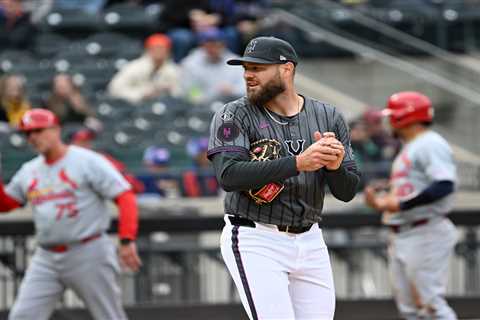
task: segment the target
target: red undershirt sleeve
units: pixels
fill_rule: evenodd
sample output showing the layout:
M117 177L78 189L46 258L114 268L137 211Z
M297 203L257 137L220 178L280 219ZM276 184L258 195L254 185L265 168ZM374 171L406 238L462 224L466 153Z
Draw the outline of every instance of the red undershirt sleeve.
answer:
M20 207L23 205L15 199L9 196L5 191L4 186L2 182L0 182L0 212L7 212Z
M115 202L118 207L119 213L118 234L120 239L126 239L135 240L137 235L138 227L138 209L135 194L130 190L122 193L115 198Z

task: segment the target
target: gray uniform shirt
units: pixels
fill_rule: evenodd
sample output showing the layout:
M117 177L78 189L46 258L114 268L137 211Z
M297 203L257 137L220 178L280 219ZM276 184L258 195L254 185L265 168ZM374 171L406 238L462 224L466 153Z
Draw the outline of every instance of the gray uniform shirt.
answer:
M111 216L104 199L111 199L130 189L130 185L114 167L101 155L89 150L74 146L69 146L65 156L52 164L47 164L43 156L39 156L24 164L14 176L6 188L6 193L21 203L31 202L38 242L43 245L51 245L75 242L98 233L103 232L109 227Z
M216 113L212 121L208 155L211 156L220 152L231 152L248 154L251 143L261 139L274 139L281 144L280 156L294 156L299 154L314 142L313 135L315 131L325 132L330 131L335 133L337 138L345 147L345 155L342 166L348 170L357 171L350 145L349 131L344 119L338 110L333 106L305 97L304 106L299 114L292 117L283 117L268 111L264 108L251 105L245 96L226 105ZM302 172L283 181L285 188L271 203L258 205L243 191L227 192L224 204L226 213L240 215L259 222L281 225L306 225L320 221L325 191L326 178L324 168L314 172Z
M392 190L400 201L407 201L417 196L434 182L439 181L448 181L457 182L456 169L451 149L448 144L438 133L431 131L427 131L416 138L404 146L399 154L394 161L390 181ZM399 212L394 214L388 213L383 215L383 223L390 225L399 225L422 219L446 215L452 209L454 200L453 193L432 203L415 207L409 210Z

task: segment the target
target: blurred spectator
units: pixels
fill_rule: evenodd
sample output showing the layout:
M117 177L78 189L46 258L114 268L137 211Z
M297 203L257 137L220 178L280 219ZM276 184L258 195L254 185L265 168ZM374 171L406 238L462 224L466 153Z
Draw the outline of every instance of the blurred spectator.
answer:
M351 132L351 140L352 148L355 153L355 159L360 168L364 167L365 163L379 161L383 160L381 149L377 145L371 138L369 135L366 123L362 119L352 121L349 125Z
M400 140L393 137L385 128L383 121L383 117L381 113L382 112L375 108L368 108L363 115L363 120L365 121L369 137L377 146L381 150L383 159L392 161L401 148L401 144Z
M105 7L108 7L114 5L120 4L137 5L148 6L148 5L161 3L163 1L155 0L107 0L106 3Z
M183 194L188 197L211 196L217 196L219 193L219 186L213 169L210 162L207 157L208 143L208 137L201 137L197 138L191 138L187 144L187 153L192 160L192 169L184 171L182 178L182 184Z
M186 148L187 153L192 160L192 164L194 168L199 169L207 169L211 168L211 163L207 157L208 145L209 137L192 137L188 142Z
M23 0L22 2L24 10L30 14L30 19L32 23L32 24L36 24L40 22L51 10L53 6L54 0L41 0L43 1L35 0Z
M153 99L163 95L179 96L180 92L180 71L177 65L168 60L171 47L171 42L169 38L162 34L153 34L146 39L145 44L145 53L141 57L126 64L113 78L108 87L108 91L111 96L124 99L132 103L137 104L143 101Z
M45 107L55 113L59 118L62 123L74 122L85 123L95 118L95 111L88 103L80 91L79 87L74 83L72 77L67 74L61 73L54 76L50 95L45 102Z
M143 161L149 172L156 173L162 173L169 170L169 168L171 155L169 150L165 147L153 146L149 146L144 152Z
M196 33L212 27L218 27L223 31L228 48L233 52L238 53L239 49L239 41L238 33L235 26L235 0L163 0L164 7L160 18L164 30L167 31L173 42L173 55L176 62L181 61L188 53L193 48L197 45L196 40Z
M371 138L368 132L367 125L363 119L351 121L349 125L351 134L351 146L360 172L362 172L361 180L361 187L365 186L371 179L388 178L391 162L391 161L383 158L382 150Z
M159 146L150 146L145 150L143 160L146 167L149 173L140 175L138 177L143 183L145 187L145 193L158 195L158 196L170 198L175 198L180 197L181 193L180 188L179 177L171 172L170 167L171 153L167 148Z
M366 0L341 0L337 2L341 2L339 3L349 6L354 6L367 4L370 1ZM387 2L386 0L385 2Z
M54 0L53 9L79 10L89 14L97 14L100 12L107 2L107 0Z
M104 151L98 150L98 152L102 154L124 177L128 181L132 187L132 190L136 193L140 193L144 192L145 188L142 182L136 178L133 174L129 173L126 167L123 163ZM96 138L97 135L94 131L87 128L83 128L85 129L80 129L74 132L69 139L71 144L79 146L85 148L89 149L93 149L93 142Z
M251 39L257 35L262 26L261 22L266 15L267 17L267 11L270 7L270 0L236 0L236 6L235 15L236 27L238 31L241 38L241 47L245 47L245 46Z
M17 127L24 113L31 108L30 104L25 93L25 80L23 76L12 74L10 75L5 75L0 78L0 122L8 122L11 127Z
M0 0L0 51L7 49L29 49L34 39L36 30L31 22L29 13L24 10L21 0Z
M227 65L225 61L237 57L225 47L223 34L218 28L212 28L198 33L200 47L192 51L181 63L183 91L188 98L195 103L206 103L217 100L224 100L242 96L245 91L245 84L243 78L243 70L240 68L232 68ZM215 81L212 81L212 75L215 75Z

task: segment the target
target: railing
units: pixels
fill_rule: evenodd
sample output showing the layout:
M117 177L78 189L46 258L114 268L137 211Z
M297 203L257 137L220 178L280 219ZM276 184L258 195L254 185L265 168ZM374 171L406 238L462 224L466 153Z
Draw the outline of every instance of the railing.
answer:
M330 44L359 55L374 59L401 72L405 72L414 77L419 78L452 94L460 96L476 106L478 105L480 94L475 90L467 87L449 78L434 71L431 71L423 66L395 56L361 42L352 40L313 23L309 21L284 10L277 9L274 13L277 18L305 31Z
M368 32L362 32L363 36L368 34L368 40L374 40L374 45L383 50L395 54L395 49L388 45L388 43L414 51L418 54L426 55L437 59L441 64L431 66L425 65L423 67L432 68L434 72L442 74L451 79L453 73L456 82L458 80L463 81L463 85L470 86L475 90L477 87L474 82L480 75L480 60L472 57L473 63L467 63L442 47L439 40L445 37L441 32L447 33L442 27L442 22L448 21L444 16L446 8L431 8L429 14L423 14L424 20L436 21L437 37L438 42L434 44L394 27L377 18L382 15L387 15L391 17L391 23L400 23L404 20L412 19L405 10L415 11L415 5L403 6L399 8L379 9L370 8L363 10L353 9L339 3L329 0L324 0L318 9L327 9L333 21L337 20L339 25L350 25L350 29L342 34L359 32L359 28ZM424 27L424 22L418 20L419 28ZM304 4L312 6L312 1L307 0ZM346 28L337 27L336 30L342 31ZM467 32L467 26L464 31ZM444 75L447 70L448 74Z
M221 216L208 217L191 214L171 216L151 214L143 217L140 222L140 237L138 242L144 265L141 271L135 275L126 273L123 278L124 303L129 306L177 304L190 304L235 303L239 302L236 292L219 254L218 243L218 233L224 224ZM386 238L377 213L348 212L325 214L322 225L331 254L338 297L344 299L391 298L386 269ZM34 246L33 236L34 227L31 221L2 221L0 232L0 259L1 263L0 294L0 309L8 309L12 304ZM449 216L462 231L461 241L457 244L456 253L451 272L449 295L460 296L480 296L478 224L480 226L480 213L477 209L472 211L455 211ZM81 305L78 299L70 293L64 296L64 307L77 307ZM110 231L115 232L115 220Z

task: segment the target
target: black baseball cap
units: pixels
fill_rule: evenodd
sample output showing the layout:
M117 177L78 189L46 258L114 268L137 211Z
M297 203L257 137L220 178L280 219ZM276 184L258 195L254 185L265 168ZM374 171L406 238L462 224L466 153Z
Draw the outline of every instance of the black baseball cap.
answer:
M271 36L269 37L258 37L251 40L246 47L242 58L233 59L227 60L227 64L232 65L240 65L246 62L265 64L283 64L289 62L296 64L298 63L298 57L293 47L287 41Z

